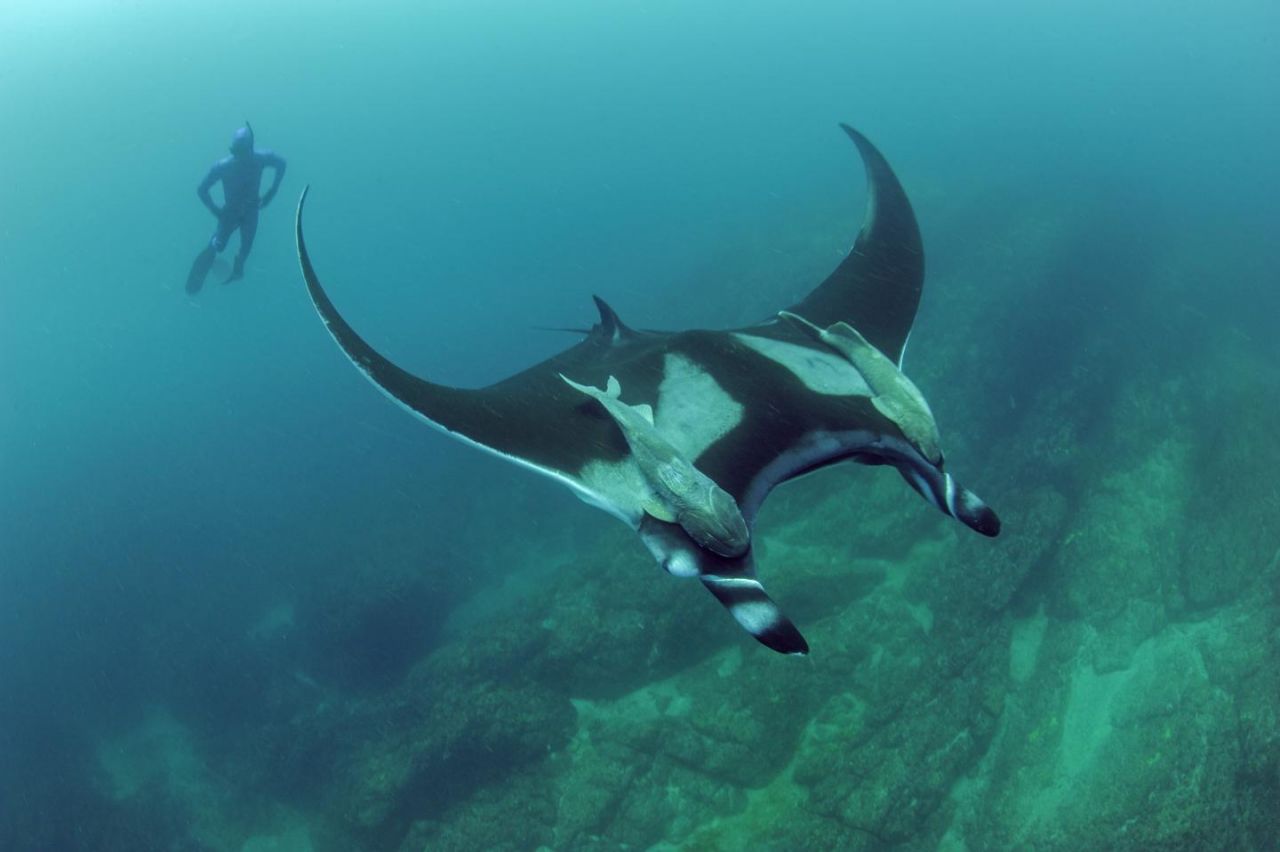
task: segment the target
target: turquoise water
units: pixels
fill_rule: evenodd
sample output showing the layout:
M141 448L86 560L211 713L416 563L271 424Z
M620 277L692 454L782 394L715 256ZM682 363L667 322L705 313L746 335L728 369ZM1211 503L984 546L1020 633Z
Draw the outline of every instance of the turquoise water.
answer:
M1280 129L1280 15L1270 3L941 4L596 3L196 4L17 1L0 12L0 849L317 849L1274 848L1280 797L1280 498L1277 488ZM597 292L636 328L728 327L754 321L805 294L847 251L865 205L862 169L836 122L856 125L886 154L912 199L924 235L929 275L906 366L937 414L950 467L1003 515L1006 533L990 542L937 515L886 470L840 466L777 491L755 532L762 576L811 641L809 659L779 659L744 636L706 594L659 571L631 534L559 487L426 430L371 389L333 346L305 295L292 242L292 203L308 184L308 244L330 292L352 324L405 368L463 387L499 380L573 340L537 327L590 325ZM182 281L215 224L193 190L244 119L290 164L279 198L264 211L244 280L187 297Z

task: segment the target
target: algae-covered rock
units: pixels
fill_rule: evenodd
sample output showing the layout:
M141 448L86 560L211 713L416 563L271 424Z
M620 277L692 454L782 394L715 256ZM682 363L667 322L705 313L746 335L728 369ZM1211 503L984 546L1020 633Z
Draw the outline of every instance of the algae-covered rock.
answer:
M427 813L523 766L542 759L566 741L573 722L573 710L565 698L530 683L503 684L486 681L460 683L444 678L428 683L442 672L418 672L417 688L393 704L371 707L366 722L379 736L356 747L337 767L337 776L343 779L333 800L354 826L378 830L402 807L411 813Z
M768 657L753 648L748 654L737 648L677 679L680 697L667 711L659 740L659 752L675 762L743 788L762 787L791 761L805 723L816 708L816 691L812 688L815 671L795 661Z
M396 683L439 638L445 616L455 601L444 577L434 570L370 561L322 576L309 586L298 607L295 619L302 664L311 677L345 690L385 688Z
M992 711L985 686L976 677L931 681L926 673L921 673L921 687L892 719L879 719L865 701L840 697L821 712L802 745L795 768L795 781L808 789L808 807L850 829L851 833L870 845L900 843L918 835L934 816L954 782L977 762L995 730L996 716Z
M573 697L603 698L620 696L648 681L663 678L711 654L718 647L739 640L739 628L698 582L667 575L630 536L605 533L590 541L595 547L585 553L562 555L554 569L539 573L539 581L494 604L486 616L466 625L449 651L465 660L464 668L508 676L527 677Z
M1254 356L1240 351L1238 340L1221 345L1215 364L1187 384L1200 396L1205 409L1216 413L1202 425L1203 433L1192 451L1194 468L1212 474L1201 477L1188 501L1183 545L1177 578L1185 609L1192 614L1230 603L1280 570L1280 534L1273 522L1280 514L1280 492L1275 487L1275 472L1280 466L1280 441L1276 440L1276 411L1264 401L1280 400L1280 377Z
M403 837L413 822L436 817L494 783L537 765L566 742L574 722L574 710L566 697L519 676L494 679L469 656L448 653L448 647L419 664L397 687L357 698L335 696L298 717L275 738L291 744L274 755L286 775L297 779L292 796L315 801L339 833L382 847Z
M590 729L581 729L562 760L557 761L558 777L556 781L557 809L555 820L555 838L559 844L586 844L611 832L614 819L639 779L647 776L648 762L630 747L601 736L593 737Z
M643 848L664 839L679 840L710 821L742 811L746 804L745 790L766 785L788 764L813 698L799 690L805 672L792 661L752 650L751 669L737 648L711 658L673 678L614 700L579 703L580 730L565 757L558 761L560 799L557 838L571 848L615 848L622 842Z
M1231 695L1213 686L1205 675L1195 635L1173 628L1141 644L1129 669L1100 675L1082 660L1071 677L1066 694L1058 756L1062 784L1038 793L1027 837L1070 838L1075 844L1108 843L1114 848L1203 848L1239 833L1241 826L1234 819L1234 776L1240 750L1229 722L1233 713Z
M711 652L717 645L733 640L733 624L716 610L717 605L696 583L671 577L643 559L643 554L634 554L631 563L614 571L594 571L562 580L533 628L545 634L545 644L540 655L527 661L539 679L577 697L619 695L650 679L662 677Z
M935 663L943 673L959 674L983 645L993 641L992 629L1000 630L1001 613L1020 604L1019 594L1034 599L1036 589L1051 581L1056 551L1069 515L1068 501L1058 490L1045 486L1029 491L1012 490L1006 495L1012 508L1006 514L1005 529L995 542L978 539L964 530L952 530L943 544L934 548L937 558L914 560L915 568L907 573L901 590L914 609L929 613Z
M1086 624L1048 621L1038 653L1042 660L1023 688L1008 697L998 735L975 777L955 796L956 812L949 834L956 842L1002 848L1040 848L1049 849L1256 848L1275 802L1274 741L1250 715L1258 706L1246 681L1214 663L1215 650L1234 645L1260 629L1259 610L1245 609L1209 622L1169 626L1141 642L1125 668L1100 672L1089 651L1093 632ZM1243 745L1250 736L1263 753L1272 750L1252 779L1240 771L1248 764ZM1269 674L1267 688L1280 688L1275 676Z
M403 852L470 852L481 849L496 852L527 852L531 850L554 848L555 802L546 772L539 768L529 771L510 773L494 783L478 789L471 797L453 804L437 818L415 821L398 845L387 847Z
M1165 439L1153 444L1146 455L1103 479L1085 499L1070 524L1056 558L1056 568L1061 580L1053 586L1050 599L1054 615L1082 618L1105 631L1110 621L1131 618L1131 604L1138 599L1162 605L1179 561L1183 519L1192 471L1188 463L1188 446L1183 440ZM1117 634L1122 639L1130 632L1120 629Z

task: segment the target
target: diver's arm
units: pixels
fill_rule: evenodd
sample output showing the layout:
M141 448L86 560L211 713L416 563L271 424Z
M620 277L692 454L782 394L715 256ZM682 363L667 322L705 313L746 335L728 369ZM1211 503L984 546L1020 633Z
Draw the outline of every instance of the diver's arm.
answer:
M268 205L275 196L282 181L286 168L286 163L284 158L272 152L266 152L264 167L271 167L274 171L274 177L271 186L261 198L259 206L264 207Z
M197 194L201 201L210 211L216 217L221 217L222 213L222 209L215 204L210 194L210 189L221 178L219 164L215 164L209 170L205 177L201 182L197 189Z

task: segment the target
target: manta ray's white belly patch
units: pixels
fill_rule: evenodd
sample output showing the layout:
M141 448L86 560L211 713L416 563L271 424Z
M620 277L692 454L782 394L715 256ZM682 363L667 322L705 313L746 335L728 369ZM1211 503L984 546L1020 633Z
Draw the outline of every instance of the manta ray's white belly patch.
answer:
M693 361L677 353L667 353L663 362L663 379L658 389L658 399L654 414L655 425L661 434L687 458L694 461L713 443L731 431L742 420L743 406L731 397L709 373Z
M817 393L834 396L872 396L871 390L862 376L848 360L833 353L829 353L808 347L741 333L733 333L737 340L757 353L787 369L809 389Z

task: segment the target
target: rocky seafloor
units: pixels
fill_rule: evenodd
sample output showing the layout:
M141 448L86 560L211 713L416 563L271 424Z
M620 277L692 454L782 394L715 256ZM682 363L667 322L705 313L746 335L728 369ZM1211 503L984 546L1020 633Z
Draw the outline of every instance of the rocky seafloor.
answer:
M1001 512L1005 533L991 542L938 515L889 470L843 466L783 487L767 502L756 536L761 577L813 646L808 659L780 658L744 637L697 584L664 576L623 527L568 505L565 527L503 547L508 586L486 590L421 637L413 625L435 594L422 569L359 564L272 608L228 655L252 670L257 698L236 726L218 726L162 704L98 740L82 768L94 791L80 813L89 848L265 850L968 849L1276 849L1280 832L1280 450L1280 369L1274 353L1203 294L1207 276L1226 274L1204 245L1230 252L1200 231L1196 246L1137 253L1126 234L1028 203L1016 218L983 224L949 242L932 274L907 365L937 412L953 472ZM10 839L42 837L36 815L7 826ZM361 675L373 658L384 664L377 678Z

